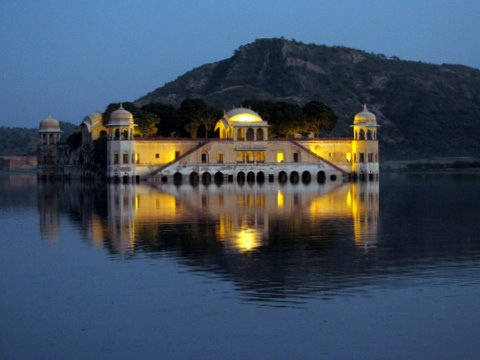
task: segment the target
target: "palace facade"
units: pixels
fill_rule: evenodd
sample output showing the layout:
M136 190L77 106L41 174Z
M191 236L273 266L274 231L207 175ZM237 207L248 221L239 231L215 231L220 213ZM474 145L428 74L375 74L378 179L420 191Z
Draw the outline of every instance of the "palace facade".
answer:
M69 178L95 171L91 164L93 157L92 142L102 136L107 137L106 176L110 181L127 183L143 180L155 182L177 184L188 183L259 182L324 183L351 179L370 180L377 179L379 174L379 154L376 117L364 106L363 111L355 115L352 126L353 138L332 139L328 138L298 138L288 139L270 138L268 122L251 109L235 108L225 113L214 127L220 137L208 139L152 138L138 138L134 136L135 125L133 115L121 106L111 114L109 123L104 127L99 113L86 117L80 126L82 138L82 143L77 152L68 151L59 141L61 132L57 120L49 117L40 123L40 137L38 171L40 177L60 176Z

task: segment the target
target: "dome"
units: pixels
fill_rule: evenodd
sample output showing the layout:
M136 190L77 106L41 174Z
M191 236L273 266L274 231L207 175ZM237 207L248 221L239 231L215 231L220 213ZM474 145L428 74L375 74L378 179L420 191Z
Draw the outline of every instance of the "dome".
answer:
M236 122L244 123L251 122L262 122L263 120L258 113L255 112L250 109L244 108L240 107L242 108L235 108L225 113L224 117L229 123Z
M132 125L134 121L133 120L133 114L128 111L124 109L122 104L120 104L120 107L116 110L112 112L110 116L110 120L108 125L113 126L125 126Z
M376 116L367 109L367 105L364 105L363 111L359 113L356 114L354 118L354 124L356 125L365 124L369 124L373 123L376 124Z
M87 127L90 132L91 130L91 129L97 126L102 124L102 113L98 112L93 114L92 114L85 117L80 125L83 125Z
M40 123L39 130L39 132L61 132L60 128L59 121L55 119L49 114L47 118L43 119Z

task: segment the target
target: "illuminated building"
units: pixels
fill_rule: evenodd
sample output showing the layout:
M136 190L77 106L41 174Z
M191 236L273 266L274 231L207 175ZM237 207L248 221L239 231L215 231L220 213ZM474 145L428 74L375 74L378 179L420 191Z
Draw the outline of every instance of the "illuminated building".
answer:
M40 123L38 132L39 134L39 142L37 158L37 168L38 176L44 178L51 178L56 176L58 166L57 166L60 155L59 150L60 139L62 131L60 129L59 121L53 118L49 114L47 118L43 119Z
M352 127L353 131L353 138L332 139L328 138L313 139L307 138L282 139L269 137L269 124L251 109L235 108L225 113L214 127L220 137L203 140L171 138L139 138L134 136L134 129L136 125L132 114L121 107L112 113L109 122L104 128L101 121L101 114L95 114L85 119L81 126L83 150L81 157L83 164L89 164L91 157L88 145L108 132L106 177L111 180L126 183L144 180L155 182L180 184L185 183L197 184L245 182L318 183L332 182L358 178L362 180L373 180L379 177L379 160L376 116L365 107L363 111L355 115ZM69 175L75 172L73 164L79 164L78 160L63 161L63 170L58 172ZM50 146L42 139L39 149ZM81 155L70 153L70 158ZM62 160L57 165L62 166ZM42 132L43 121L40 126Z

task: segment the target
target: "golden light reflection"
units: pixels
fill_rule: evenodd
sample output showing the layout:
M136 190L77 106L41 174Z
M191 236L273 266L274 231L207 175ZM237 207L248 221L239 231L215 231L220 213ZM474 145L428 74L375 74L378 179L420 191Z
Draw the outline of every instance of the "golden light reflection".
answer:
M261 245L261 238L260 234L257 229L250 228L240 229L236 235L235 240L235 245L237 249L243 252L251 251L257 248Z
M284 207L284 197L283 193L279 190L278 189L277 196L277 207L280 209Z
M341 220L341 226L351 223L352 242L368 248L375 245L377 240L378 198L378 182L364 183L333 184L329 186L301 186L292 187L276 185L257 187L242 187L226 185L218 187L160 185L110 186L108 192L109 200L108 217L102 221L101 217L92 216L86 228L94 244L101 245L102 237L111 243L111 248L118 253L134 252L138 234L149 234L155 242L162 230L158 225L163 223L174 224L182 224L187 229L191 224L202 225L205 220L210 224L214 224L214 237L228 249L240 252L252 251L268 243L271 235L272 223L277 225L279 220L287 218L298 218L299 222L292 222L293 226L301 228L308 223L315 232L324 221ZM45 219L57 213L41 208ZM57 222L42 225L49 230L55 229Z
M248 223L247 218L239 219L226 215L221 215L216 229L217 240L224 242L225 246L229 248L233 248L241 252L246 252L251 251L259 247L262 243L262 233L259 228L250 227L246 224Z

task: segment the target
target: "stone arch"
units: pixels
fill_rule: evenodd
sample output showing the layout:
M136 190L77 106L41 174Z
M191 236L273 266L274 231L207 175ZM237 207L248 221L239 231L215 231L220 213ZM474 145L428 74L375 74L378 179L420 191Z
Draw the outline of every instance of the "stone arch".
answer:
M265 181L265 174L261 171L259 171L256 176L256 179L257 183L264 183Z
M284 171L280 171L278 175L278 179L279 183L282 183L283 184L287 182L288 176L287 178L287 173Z
M248 128L246 132L246 140L249 141L253 141L255 137L255 133L253 128Z
M199 182L199 174L196 172L192 172L189 176L189 181L191 185L197 185Z
M307 184L309 184L311 181L311 175L309 171L304 171L302 174L302 183Z
M372 132L369 128L366 133L366 140L373 140L373 137Z
M208 172L204 172L202 175L202 183L205 185L209 185L211 183L212 179L212 177L210 173Z
M333 175L330 175L330 180L332 181L336 181L337 177L335 174L331 174Z
M254 183L255 181L255 173L251 171L247 173L247 182L250 183Z
M181 173L180 172L176 172L173 176L173 181L175 185L181 185L182 183L183 178Z
M209 162L209 158L208 153L207 151L202 151L201 154L201 162L203 163L207 163Z
M242 171L237 174L237 182L240 183L244 183L246 179L245 173Z
M290 174L290 182L293 184L297 184L299 181L299 173L296 171L292 171Z
M117 128L114 132L114 140L119 140L120 138L120 130L118 129Z
M358 139L361 140L365 140L365 133L363 129L360 129L359 131L359 135Z
M317 174L317 182L320 183L325 183L326 177L326 175L324 171L319 171Z
M222 172L219 171L215 173L214 178L214 182L217 184L222 184L224 180L224 176Z
M237 128L236 130L235 128L236 134L237 141L238 140L244 140L243 137L243 129L241 128Z
M263 141L264 139L264 132L262 128L258 128L256 132L256 140L259 141Z

